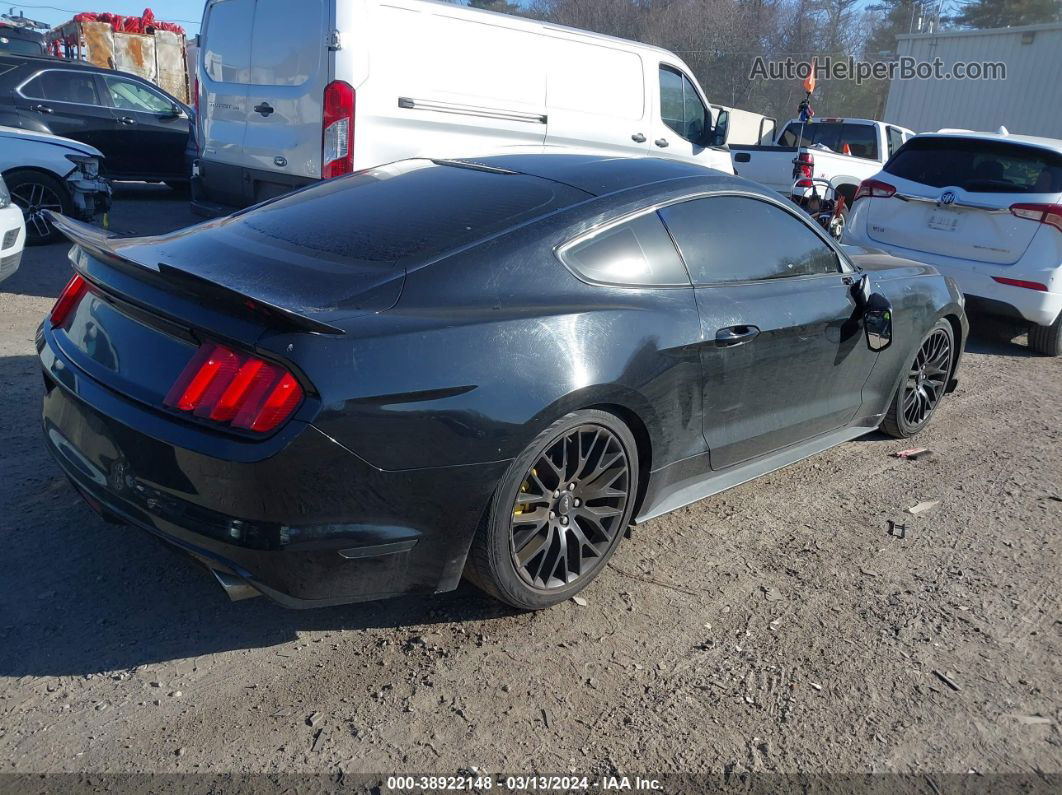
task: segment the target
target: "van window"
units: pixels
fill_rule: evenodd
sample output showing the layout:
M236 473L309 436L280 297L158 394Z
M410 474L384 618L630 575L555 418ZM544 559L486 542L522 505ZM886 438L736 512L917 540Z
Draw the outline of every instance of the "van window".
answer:
M257 0L251 42L251 69L249 83L257 85L276 85L301 86L318 73L326 44L327 13L325 0L301 0L296 5L287 0Z
M804 221L769 202L738 196L722 196L692 200L665 207L661 214L681 253L695 284L761 280L835 273L841 271L837 255Z
M254 0L217 0L208 6L203 35L203 64L208 75L212 80L220 82L245 83L249 80L251 41L255 4Z
M885 168L885 172L935 188L960 187L969 192L986 193L1062 193L1062 155L1043 149L1000 141L941 137L916 138L909 140Z
M87 105L102 105L98 92L94 74L77 72L70 70L48 70L39 74L21 88L21 93L28 98L43 99Z
M679 72L668 67L660 66L661 118L665 124L683 138L693 143L699 143L704 140L706 119L710 118L691 81Z
M672 241L656 213L649 213L606 229L565 249L562 258L567 265L587 280L609 284L635 286L689 286L689 278Z
M641 58L635 53L607 47L550 37L548 67L548 101L550 107L624 119L639 120L644 117L644 80Z

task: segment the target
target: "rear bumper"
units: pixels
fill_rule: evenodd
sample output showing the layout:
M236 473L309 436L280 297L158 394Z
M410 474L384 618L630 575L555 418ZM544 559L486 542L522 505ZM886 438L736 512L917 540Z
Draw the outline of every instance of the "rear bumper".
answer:
M883 244L866 235L864 215L846 227L844 242L881 250L893 255L929 264L954 280L962 293L971 299L971 309L1013 320L1049 325L1062 313L1062 292L1044 291L1002 284L994 280L992 276L1045 283L1044 271L1027 273L1021 261L1013 265L994 265ZM1058 277L1045 282L1058 284ZM1062 262L1054 270L1062 270Z
M269 171L249 168L200 159L193 166L191 184L192 199L191 204L193 212L204 217L213 217L230 214L235 211L284 194L318 181L313 179Z
M105 516L145 529L189 554L210 568L291 607L311 607L454 589L460 580L468 548L506 463L389 472L376 469L309 424L284 446L261 460L225 460L157 439L140 429L158 424L161 414L119 396L84 376L51 347L43 331L37 341L45 379L42 420L46 447L91 506ZM197 428L187 428L187 434L203 433Z

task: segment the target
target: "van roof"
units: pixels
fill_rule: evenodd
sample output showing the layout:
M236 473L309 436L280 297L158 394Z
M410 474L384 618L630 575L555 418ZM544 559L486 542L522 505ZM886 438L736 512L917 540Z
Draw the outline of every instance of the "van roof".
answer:
M489 16L496 20L501 17L516 24L516 26L541 30L561 32L599 41L606 41L657 53L681 60L675 53L664 48L634 40L602 34L583 29L562 25L490 10L458 5L446 0L401 0L401 2L413 5L424 5L441 6L454 15Z

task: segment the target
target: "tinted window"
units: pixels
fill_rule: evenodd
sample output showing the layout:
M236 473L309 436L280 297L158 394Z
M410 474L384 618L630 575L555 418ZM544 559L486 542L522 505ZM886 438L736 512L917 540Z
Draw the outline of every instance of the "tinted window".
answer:
M803 136L799 135L801 126L799 122L789 124L779 140L780 146L795 147L799 138L801 147L823 146L841 154L846 143L853 156L872 159L878 159L877 133L874 126L866 124L847 124L839 122L815 122L804 125Z
M669 286L689 284L689 278L671 240L656 214L650 213L607 229L565 250L563 258L570 267L588 280L612 284Z
M712 197L693 200L665 208L660 212L679 247L694 283L708 283L759 280L840 272L839 262L833 250L803 222L786 211L767 202L743 197Z
M556 182L519 174L493 173L477 169L435 164L427 160L409 160L330 180L290 194L237 217L229 230L248 234L270 244L343 260L388 264L412 258L425 259L481 239L587 198L584 192Z
M955 186L971 192L996 193L1062 193L1062 155L1042 149L999 141L949 138L912 138L885 166L885 172L936 188Z
M91 73L55 70L50 70L41 73L31 80L20 90L26 97L90 105L102 105L97 90L95 76Z
M896 128L888 127L887 132L888 153L889 157L895 154L903 142L902 132Z
M112 103L116 108L127 110L154 113L169 113L174 105L173 101L150 89L138 83L124 79L105 76L104 80Z
M44 48L42 44L36 41L16 38L10 38L0 34L0 52L7 54L26 55L40 55L44 54Z
M207 8L204 29L202 33L203 43L202 55L204 68L211 79L220 82L250 82L251 36L253 28L255 0L222 0L211 3Z
M690 80L683 75L671 69L660 67L661 116L664 123L686 140L696 143L704 140L707 112Z

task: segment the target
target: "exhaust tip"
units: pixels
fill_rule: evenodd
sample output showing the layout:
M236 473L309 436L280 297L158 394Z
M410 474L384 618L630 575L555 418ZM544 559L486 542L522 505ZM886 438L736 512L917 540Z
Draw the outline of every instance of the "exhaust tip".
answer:
M214 569L210 569L213 575L229 597L231 601L235 602L260 596L261 593L241 578Z

